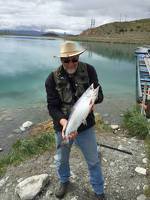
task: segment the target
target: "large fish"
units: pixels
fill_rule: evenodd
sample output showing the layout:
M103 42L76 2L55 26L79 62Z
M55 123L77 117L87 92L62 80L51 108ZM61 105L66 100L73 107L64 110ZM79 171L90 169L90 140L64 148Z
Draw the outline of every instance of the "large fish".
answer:
M72 132L77 132L78 129L81 124L86 124L86 119L89 113L90 113L93 106L98 96L99 86L95 89L94 88L93 83L82 95L74 105L72 109L71 113L68 120L67 126L65 132L65 137L68 138L69 134L74 133Z

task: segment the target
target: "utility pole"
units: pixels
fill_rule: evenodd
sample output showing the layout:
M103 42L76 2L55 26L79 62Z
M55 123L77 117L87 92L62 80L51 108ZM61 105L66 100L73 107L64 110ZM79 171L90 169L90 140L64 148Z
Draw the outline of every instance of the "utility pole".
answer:
M125 15L125 23L127 20L127 15Z
M122 14L120 14L120 23L122 19Z
M91 21L90 29L94 28L95 26L95 18L92 18Z

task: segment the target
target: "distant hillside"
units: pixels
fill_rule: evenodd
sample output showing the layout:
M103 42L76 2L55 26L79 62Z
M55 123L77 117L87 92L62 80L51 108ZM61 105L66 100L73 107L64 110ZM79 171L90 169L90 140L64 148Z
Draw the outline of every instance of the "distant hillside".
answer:
M127 22L116 22L110 23L94 28L83 31L80 35L93 36L106 36L113 35L130 34L137 34L150 33L150 19L141 19L143 20L139 20Z
M107 42L124 43L135 43L150 44L150 18L148 19L144 19L132 21L124 22L115 22L106 24L90 29L88 29L84 31L79 35L71 38L74 40L78 40L95 41Z
M43 32L34 30L16 30L18 29L14 30L10 30L8 29L6 30L0 30L0 35L20 35L35 36L40 36L44 33Z
M43 34L42 35L42 36L53 37L58 37L59 35L57 33L53 32L47 32Z

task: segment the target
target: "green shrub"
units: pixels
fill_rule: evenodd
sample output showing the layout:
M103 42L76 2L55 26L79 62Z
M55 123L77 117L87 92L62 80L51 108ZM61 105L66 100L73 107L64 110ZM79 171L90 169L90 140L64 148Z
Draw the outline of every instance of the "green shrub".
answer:
M28 158L30 158L34 155L40 154L47 150L48 150L53 147L54 143L54 134L50 133L44 133L39 136L32 137L24 139L18 140L16 142L12 147L12 151L7 155L0 159L0 176L4 173L8 165L17 164L18 164Z
M149 133L149 124L146 118L140 114L140 110L139 112L138 108L133 108L130 112L129 110L124 114L123 123L123 127L128 130L128 133L132 136L137 136L139 138L144 139Z

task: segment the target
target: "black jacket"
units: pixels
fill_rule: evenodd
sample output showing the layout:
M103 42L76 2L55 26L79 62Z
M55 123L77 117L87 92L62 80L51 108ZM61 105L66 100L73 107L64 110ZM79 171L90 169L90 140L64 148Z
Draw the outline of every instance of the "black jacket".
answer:
M66 116L62 113L60 108L61 106L61 100L57 91L55 87L56 87L55 80L54 82L53 72L51 72L47 78L45 84L46 91L47 95L47 106L49 113L50 116L52 117L54 125L54 129L57 131L61 131L62 129L62 127L59 122L60 120L60 119L64 118L68 119L68 116ZM90 86L93 82L94 83L94 87L96 87L99 85L96 71L95 71L94 67L88 64L87 65L87 69L89 77L89 84ZM79 132L91 127L95 124L95 120L93 112L92 113L91 111L86 120L87 122L87 124L86 125L82 124L81 125L78 130ZM100 85L99 91L98 98L95 103L101 103L103 100L103 94L101 86ZM72 86L72 91L75 92L74 89L74 83L70 78L69 80ZM85 91L88 87L88 85L86 89L85 87Z

